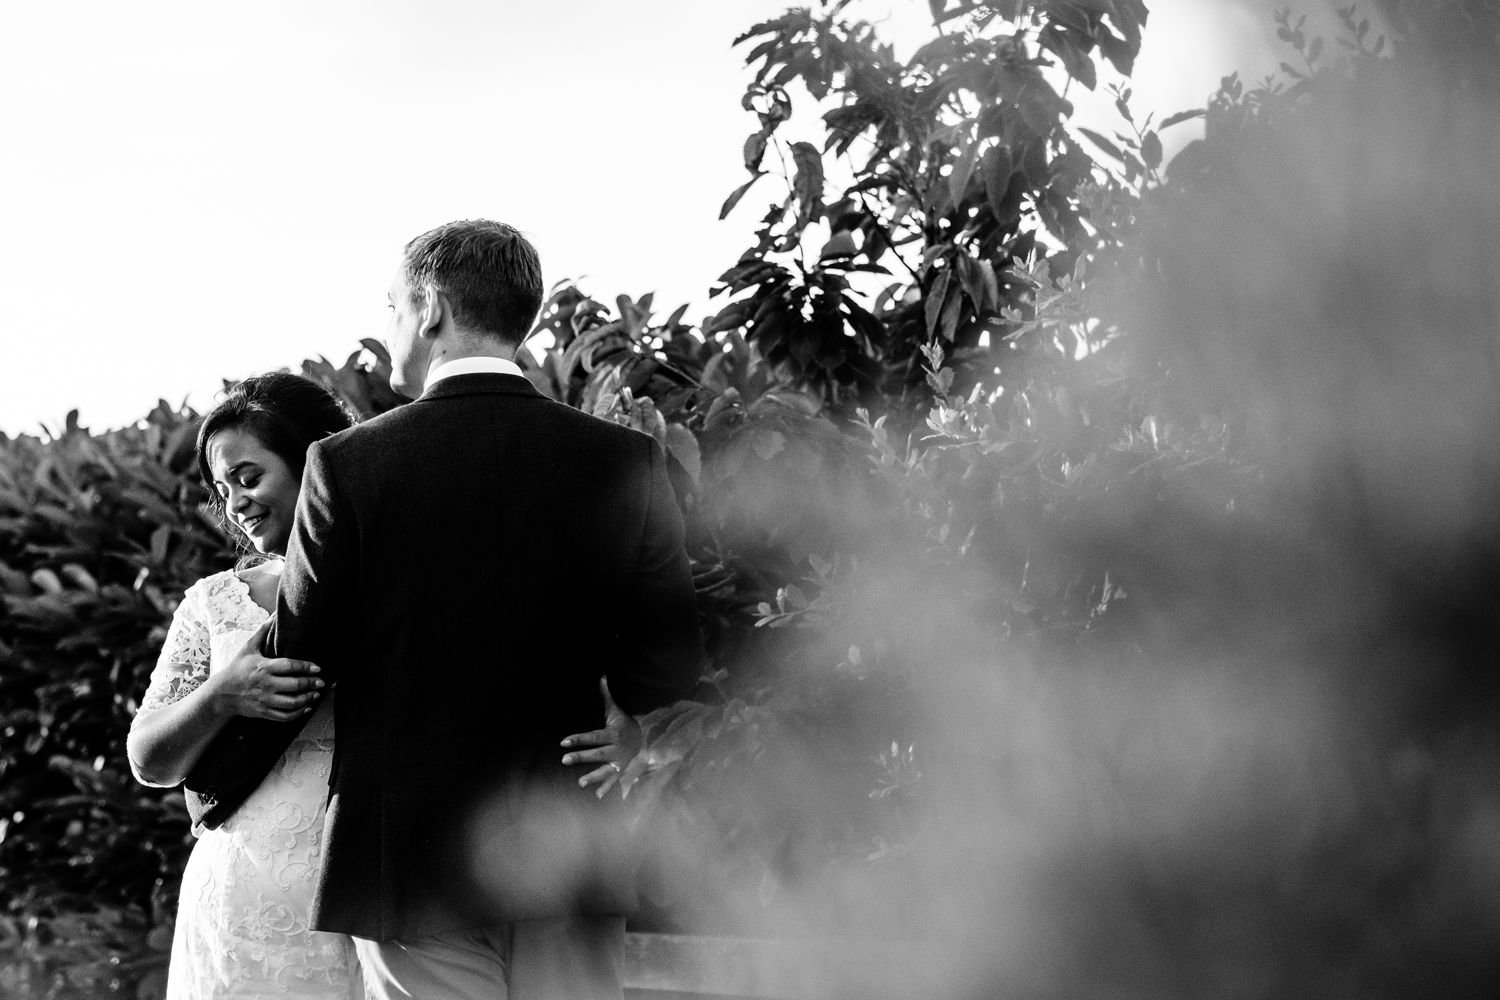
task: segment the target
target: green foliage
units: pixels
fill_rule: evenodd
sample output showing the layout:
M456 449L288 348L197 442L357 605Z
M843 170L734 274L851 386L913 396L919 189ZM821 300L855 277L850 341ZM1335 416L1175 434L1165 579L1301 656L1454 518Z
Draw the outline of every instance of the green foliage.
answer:
M165 991L167 966L172 941L170 922L152 924L138 908L103 905L85 906L49 917L31 915L24 918L0 915L0 990L5 996L57 1000L90 1000L97 997L117 996L145 998L160 997Z
M181 793L136 785L125 758L125 736L179 599L191 582L233 564L240 552L208 510L193 456L198 417L163 403L134 426L94 435L70 414L61 433L46 439L0 436L0 879L6 903L0 914L0 976L7 996L159 995L180 873L192 843ZM304 372L336 391L366 417L395 403L381 371L389 362L379 344L370 341L371 365L359 365L357 354L339 369L320 359L306 363Z
M6 692L0 812L8 818L0 858L9 884L54 883L86 898L148 899L159 856L181 849L180 811L157 793L130 789L123 758L123 727L148 676L171 610L184 588L228 555L224 535L198 508L203 496L192 467L195 420L162 405L140 426L95 437L71 421L60 437L46 443L25 437L5 443L6 457L0 465L0 572L4 578L4 628L0 636ZM130 835L92 839L98 827L122 821L131 824Z
M318 382L344 402L357 420L363 420L396 407L403 402L402 397L389 387L391 368L389 354L381 341L363 338L360 350L350 354L342 365L336 367L323 358L303 361L301 374Z
M755 74L742 103L761 123L745 143L744 163L752 177L725 202L726 215L762 175L767 151L775 149L789 193L766 213L755 244L720 279L733 299L710 323L707 332L741 330L782 381L811 388L847 418L856 406L898 401L922 384L922 348L933 341L984 357L1009 375L1027 362L1009 339L1008 309L1024 308L1031 291L1005 274L1012 260L1051 253L1063 267L1096 241L1087 219L1087 190L1105 175L1066 125L1073 107L1056 88L1067 81L1096 86L1095 56L1101 54L1124 74L1132 67L1147 11L1138 0L1101 3L989 3L962 1L931 4L939 35L902 63L869 23L842 17L849 3L831 3L815 12L797 9L753 27L739 38ZM824 107L821 146L782 138L793 117L793 85ZM861 276L889 274L893 267L904 276L868 307L856 287ZM838 197L827 199L829 177L848 176ZM909 405L926 404L919 391Z
M1159 994L1193 981L1380 993L1405 954L1456 970L1498 922L1447 899L1485 821L1468 811L1495 742L1470 729L1394 727L1390 680L1418 659L1442 679L1468 641L1493 652L1493 437L1443 425L1459 450L1422 449L1409 415L1443 394L1441 374L1483 429L1500 426L1475 337L1475 297L1455 293L1434 304L1404 286L1402 260L1378 267L1332 237L1349 218L1332 176L1406 181L1430 166L1452 189L1417 185L1464 256L1485 263L1494 205L1460 203L1491 129L1439 141L1446 121L1474 122L1488 78L1473 60L1444 65L1421 29L1389 47L1351 7L1330 47L1288 11L1275 20L1298 65L1250 88L1231 75L1205 109L1136 119L1128 86L1110 84L1122 125L1108 134L1071 125L1068 86L1100 87L1103 63L1128 76L1147 11L1137 0L930 0L936 37L903 63L845 0L757 24L741 37L753 75L743 102L759 123L741 150L749 180L725 201L725 215L778 171L786 191L716 292L727 300L699 324L657 315L651 295L605 303L560 286L542 309L526 374L552 398L654 435L665 447L687 518L694 581L711 660L697 698L647 718L648 751L622 783L655 809L654 920L696 928L785 934L862 931L951 941L953 968L994 950L994 926L1042 928L1022 941L1028 972L968 964L978 982L1076 984L1075 996L1172 969ZM88 979L107 955L148 955L144 928L159 946L185 844L177 797L133 788L121 760L124 731L177 594L234 555L202 508L187 456L194 418L161 406L136 429L0 442L0 685L4 685L0 873L9 892L7 982L38 990L66 966ZM305 366L366 416L391 407L385 354L370 341L344 364ZM1427 333L1463 366L1419 364L1388 318ZM1320 254L1374 269L1359 298L1325 292L1348 275L1318 270ZM1160 131L1200 116L1206 136L1164 164ZM1392 2L1393 23L1452 25L1458 3L1438 13ZM792 137L794 102L817 102L819 138ZM1399 139L1388 162L1370 153L1374 135ZM1327 981L1332 954L1364 976ZM1324 404L1354 398L1352 418Z
M1210 446L1213 429L1162 430L1115 374L1101 393L1073 358L1096 349L1088 316L1063 309L1086 252L1113 245L1144 165L1121 180L1092 160L1067 126L1066 79L1094 87L1097 54L1128 72L1146 11L1138 2L933 5L940 36L902 64L867 23L843 19L848 3L782 16L743 35L754 74L743 103L760 121L743 152L753 183L771 151L785 166L786 199L766 216L755 243L721 279L729 302L695 329L680 310L659 322L650 297L617 299L613 310L570 287L554 292L537 325L554 343L527 373L543 391L573 406L655 432L669 452L689 523L695 582L713 660L701 700L655 720L657 768L640 792L695 795L728 774L743 789L772 774L765 751L771 741L828 756L819 787L853 826L788 830L745 797L711 804L700 818L734 849L736 878L764 888L785 875L771 859L790 850L814 868L910 838L912 741L923 728L905 706L929 656L963 659L991 641L1029 649L1040 629L1097 618L1118 591L1100 564L1025 540L1060 511L1083 510L1125 469L1145 496L1171 464L1161 453ZM7 884L33 887L22 912L78 911L83 892L165 918L185 845L177 797L132 788L121 758L124 731L176 597L190 582L233 558L225 538L204 516L189 464L193 417L160 408L140 427L96 437L72 426L55 442L7 442L17 499L0 541L8 572L6 681L18 752L6 759L20 811L0 847ZM366 417L393 406L381 347L369 341L341 367L311 361L304 368ZM821 143L784 140L797 86L823 105ZM68 742L46 698L57 697L92 728ZM81 648L108 666L109 686L76 682ZM930 594L928 624L913 633L903 587ZM49 821L73 835L66 852L44 852ZM91 881L97 861L119 861L119 883ZM1148 143L1139 132L1113 149L1137 162ZM905 276L881 291L867 284L893 267ZM96 597L69 566L99 581ZM848 177L829 201L830 179Z
M52 977L62 974L83 995L112 981L126 990L150 965L110 966L108 954L136 952L138 924L166 921L189 837L181 796L136 786L124 757L124 734L154 662L172 610L186 586L232 558L225 536L201 510L203 496L193 465L194 417L162 404L136 427L92 435L71 414L62 433L47 442L28 437L0 441L0 686L0 881L6 888L7 945L23 949L19 974L37 991L52 990Z
M785 911L737 907L735 893L765 902L793 884L801 906L817 893L815 872L885 866L910 846L918 823L916 750L939 762L979 742L976 729L933 725L963 701L971 672L997 659L1024 662L1106 632L1127 590L1100 536L1127 529L1187 495L1229 504L1240 483L1223 420L1173 415L1163 401L1161 369L1140 363L1083 294L1091 260L1108 276L1134 223L1135 185L1156 178L1160 144L1149 120L1107 145L1121 166L1094 164L1066 127L1069 109L1045 69L1051 52L1077 78L1080 54L1103 48L1128 69L1144 10L1127 3L1078 19L1076 4L1032 5L1006 13L976 4L938 14L953 29L900 65L867 24L839 20L846 3L821 14L794 11L745 33L755 74L744 102L761 123L743 150L751 182L729 196L726 213L744 198L773 148L788 166L786 200L768 214L756 242L720 280L731 301L694 330L677 313L657 324L650 299L618 298L615 311L569 287L554 293L538 327L555 341L531 375L544 392L588 411L655 431L677 463L711 664L702 699L650 719L654 770L626 776L632 792L693 800L668 836L730 845L709 874L677 871L661 890L690 922L759 927ZM826 106L824 145L782 141L794 81ZM818 788L819 809L776 808L789 767ZM858 282L898 265L906 278L878 292ZM853 178L838 202L825 202L826 179L845 169ZM1116 94L1129 124L1128 92Z
M1421 444L1441 372L1479 429L1496 428L1490 299L1414 286L1387 219L1446 263L1421 274L1438 289L1494 260L1482 236L1495 205L1473 183L1494 133L1480 126L1473 65L1437 66L1417 39L1405 64L1347 8L1337 60L1288 13L1277 21L1302 66L1249 89L1231 76L1206 110L1135 122L1125 87L1116 92L1126 130L1087 137L1107 158L1066 190L1081 232L1030 200L1029 232L1072 239L1064 252L1023 252L993 212L924 225L983 185L945 183L964 156L932 138L958 111L929 103L924 137L900 150L901 124L873 125L874 174L894 155L930 183L865 215L840 226L806 143L789 145L788 194L724 284L733 299L692 341L769 368L755 411L697 375L663 412L699 437L694 557L716 569L714 669L707 698L649 720L656 771L632 776L646 795L684 798L661 837L684 862L667 864L658 889L699 924L787 934L827 927L924 935L954 912L952 933L1005 916L1059 934L1026 950L1036 978L1104 989L1126 969L1194 968L1208 983L1238 982L1243 969L1308 982L1345 958L1362 971L1338 992L1398 981L1383 939L1452 970L1473 968L1496 913L1471 899L1441 906L1440 933L1416 902L1453 873L1401 845L1453 843L1494 804L1470 784L1496 757L1465 699L1493 646L1494 512L1500 505L1490 434L1442 418L1445 445ZM752 30L759 73L747 102L762 122L745 151L753 175L790 115L791 98L775 89L797 78L815 99L880 78L907 98L928 88L856 28L796 11ZM849 276L910 246L923 254L872 309ZM1415 759L1444 785L1445 812L1429 812L1394 775ZM1021 915L983 894L1015 869L1040 873ZM1204 116L1207 137L1164 166L1159 130ZM982 300L987 263L1001 289L986 330L964 326ZM1439 218L1465 256L1446 250L1416 215ZM1328 930L1349 912L1371 914L1345 942ZM910 219L907 238L864 246ZM1336 787L1344 796L1333 813L1316 805ZM970 44L984 24L939 45ZM1401 203L1399 181L1423 196ZM729 414L731 434L706 433Z

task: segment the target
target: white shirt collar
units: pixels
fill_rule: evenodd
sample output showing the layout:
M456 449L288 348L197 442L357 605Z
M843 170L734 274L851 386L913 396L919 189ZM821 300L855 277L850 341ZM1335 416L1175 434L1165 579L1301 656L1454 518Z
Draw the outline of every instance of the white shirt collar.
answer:
M442 379L457 375L480 373L505 374L524 377L522 369L512 360L491 356L473 356L446 361L429 371L424 390L429 390Z

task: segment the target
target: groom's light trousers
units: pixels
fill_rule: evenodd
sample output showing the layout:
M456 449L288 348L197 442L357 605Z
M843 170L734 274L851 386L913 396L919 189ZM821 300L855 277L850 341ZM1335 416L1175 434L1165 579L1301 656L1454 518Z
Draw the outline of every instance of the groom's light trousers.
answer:
M374 1000L622 1000L621 967L624 942L624 917L579 916L516 922L413 939L380 942L354 938L368 997Z

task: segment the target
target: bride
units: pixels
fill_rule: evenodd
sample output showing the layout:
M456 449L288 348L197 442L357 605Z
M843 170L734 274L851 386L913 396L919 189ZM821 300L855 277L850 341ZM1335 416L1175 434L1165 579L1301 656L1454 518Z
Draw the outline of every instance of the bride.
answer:
M149 786L177 786L230 716L241 715L283 721L304 719L304 727L268 776L235 812L217 828L194 827L196 843L184 872L169 972L168 1000L284 995L309 1000L359 1000L364 994L351 939L310 929L309 916L318 870L334 737L334 691L325 691L316 665L294 660L265 660L257 655L270 619L297 502L306 450L310 443L349 427L351 420L334 396L307 378L271 372L238 383L204 420L197 439L198 466L221 516L265 558L257 563L207 576L187 589L170 625L162 651L127 737L127 753L136 779ZM608 728L564 738L564 763L600 764L579 780L584 785L603 783L618 773L636 738L630 718L608 703Z

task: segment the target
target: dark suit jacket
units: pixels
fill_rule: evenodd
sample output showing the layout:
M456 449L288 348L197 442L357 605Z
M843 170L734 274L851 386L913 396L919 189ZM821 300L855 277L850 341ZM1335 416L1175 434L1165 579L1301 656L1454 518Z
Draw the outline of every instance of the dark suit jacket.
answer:
M468 374L443 379L419 400L329 438L310 449L268 653L314 661L335 684L336 742L323 865L314 926L375 939L406 938L511 920L584 912L623 913L633 905L633 858L618 803L601 802L575 783L584 769L561 766L561 737L602 726L601 674L622 709L636 715L688 695L698 676L702 656L681 521L660 448L649 437L554 403L516 375ZM274 761L299 727L237 718L216 743L232 756ZM199 765L220 777L234 770L218 754ZM211 809L221 789L209 788L197 811Z

